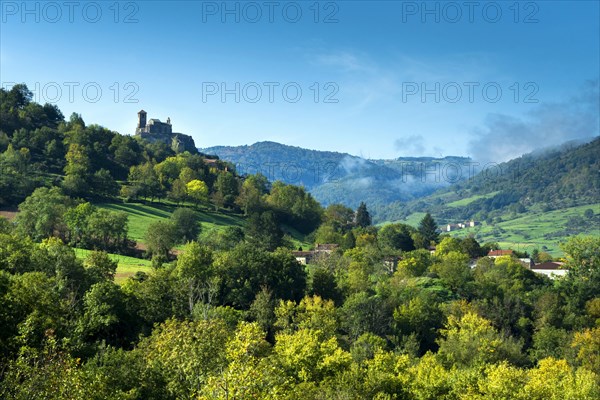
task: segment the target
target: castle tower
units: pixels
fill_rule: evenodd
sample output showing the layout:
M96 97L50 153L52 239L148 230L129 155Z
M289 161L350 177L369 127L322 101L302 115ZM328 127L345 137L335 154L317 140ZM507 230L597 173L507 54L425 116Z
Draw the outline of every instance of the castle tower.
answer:
M146 127L147 113L143 110L142 110L138 112L138 129L142 129Z

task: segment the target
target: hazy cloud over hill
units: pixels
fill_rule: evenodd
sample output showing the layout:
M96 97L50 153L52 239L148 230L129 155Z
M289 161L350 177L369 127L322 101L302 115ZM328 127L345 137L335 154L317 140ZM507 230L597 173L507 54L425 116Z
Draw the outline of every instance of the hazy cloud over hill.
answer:
M599 80L587 81L579 94L565 102L541 104L528 114L527 118L517 118L500 114L490 114L483 127L475 130L469 146L469 152L472 157L480 162L503 162L541 147L554 146L572 140L578 140L599 136L599 115L600 111L599 94Z
M281 180L287 183L301 185L311 192L322 204L342 203L355 209L362 200L367 203L375 221L379 221L380 209L390 203L409 200L430 194L437 189L447 186L455 181L447 178L452 174L452 168L445 168L450 165L467 166L471 160L461 157L447 157L443 158L425 157L403 157L387 160L366 159L345 153L326 152L306 149L272 142L261 142L248 146L233 147L223 146L201 149L204 153L217 155L223 159L233 163L240 174L261 172L271 180ZM466 171L461 179L467 178ZM416 141L411 138L406 139L410 141Z

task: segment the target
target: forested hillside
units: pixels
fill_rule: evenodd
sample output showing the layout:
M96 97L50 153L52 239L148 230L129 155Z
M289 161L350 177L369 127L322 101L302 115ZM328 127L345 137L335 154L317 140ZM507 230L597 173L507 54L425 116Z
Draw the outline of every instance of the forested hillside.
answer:
M270 181L261 174L238 174L232 164L201 154L183 153L86 123L77 113L66 121L55 106L34 104L26 87L19 85L10 91L0 90L1 186L2 210L11 210L11 220L0 217L0 398L5 399L362 399L596 399L600 397L600 237L576 236L561 244L566 275L554 280L530 270L516 256L531 256L535 262L552 261L552 256L543 251L493 258L485 256L499 245L441 235L434 217L425 213L416 227L400 223L374 226L369 206L362 201L356 210L337 203L322 207L303 187ZM129 274L118 276L127 266Z
M355 209L362 202L366 202L369 206L375 222L381 222L399 217L401 212L397 207L402 203L427 195L438 189L467 178L467 174L456 177L453 170L443 169L447 165L459 165L468 169L469 159L462 157L433 158L429 157L405 157L389 160L369 160L343 153L319 151L284 145L272 142L261 142L248 146L240 146L234 147L222 146L200 149L205 153L218 155L222 159L235 165L240 173L255 173L260 172L271 180L280 180L289 184L300 185L304 187L323 205L339 203ZM437 179L430 171L437 171Z
M196 153L176 153L166 144L159 142L150 143L138 137L122 135L98 125L86 125L82 117L75 113L66 121L59 109L48 104L43 106L31 101L32 93L23 85L17 85L9 91L0 89L0 110L2 117L0 124L0 211L7 210L9 215L19 212L15 220L19 231L38 241L54 235L69 245L85 249L96 249L138 257L142 251L158 263L169 259L169 250L197 237L200 228L212 229L232 225L239 229L240 219L245 219L249 228L247 240L264 243L272 250L283 244L295 245L319 225L322 212L320 205L301 188L277 182L271 184L263 175L252 175L242 179L233 166L214 157ZM192 233L180 232L171 226L186 223ZM166 217L155 219L153 215L164 215L167 209Z
M426 197L401 205L401 217L393 220L409 219L430 211L442 225L474 220L480 224L476 227L453 232L459 236L474 235L478 240L502 242L507 246L544 247L558 251L558 243L568 237L582 233L600 235L600 137L584 144L566 144L558 148L548 149L521 156L508 162L488 167L471 179L460 182ZM399 209L392 205L394 211Z
M520 214L532 210L548 211L590 204L597 204L600 198L600 137L582 145L565 145L558 148L527 154L507 162L489 167L471 179L459 182L444 190L440 190L428 198L424 198L406 205L405 214L416 211L431 210L443 221L470 219L485 220L512 211Z

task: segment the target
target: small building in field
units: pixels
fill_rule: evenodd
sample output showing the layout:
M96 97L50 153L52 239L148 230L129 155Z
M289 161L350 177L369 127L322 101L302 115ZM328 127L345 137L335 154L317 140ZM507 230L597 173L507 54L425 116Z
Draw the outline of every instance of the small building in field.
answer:
M445 230L448 232L454 231L459 229L462 228L458 225L460 224L447 224Z
M541 274L543 274L552 278L560 277L564 276L568 273L568 269L564 267L564 263L562 262L548 261L550 262L546 262L539 264L533 265L531 268L532 271Z
M444 226L441 227L441 230L444 231L449 232L457 230L464 229L477 226L478 222L471 220L471 221L456 223L458 224L448 224Z

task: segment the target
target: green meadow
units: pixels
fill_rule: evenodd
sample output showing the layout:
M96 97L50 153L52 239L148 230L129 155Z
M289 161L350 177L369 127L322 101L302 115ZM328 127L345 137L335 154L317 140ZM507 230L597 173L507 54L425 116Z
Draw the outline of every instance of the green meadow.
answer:
M498 242L502 248L512 248L516 250L525 250L531 252L534 248L543 249L554 256L561 256L562 252L559 247L559 243L566 241L568 237L575 234L600 235L600 228L596 226L589 227L569 226L569 219L573 217L582 217L586 209L593 209L596 214L600 212L600 205L586 205L545 212L527 213L512 219L506 218L501 222L490 225L485 224L452 232L452 236L463 237L473 235L479 242Z
M123 283L128 278L134 275L137 271L148 273L152 270L151 263L149 260L142 259L115 254L109 254L110 258L118 263L118 265L115 277L115 282L119 284ZM93 251L82 249L74 248L77 258L84 259Z
M149 225L156 221L169 219L173 211L178 207L174 204L156 203L130 203L116 202L114 203L100 203L95 206L113 211L123 212L128 215L129 228L128 235L131 240L144 244L144 236ZM242 227L245 219L240 215L221 211L203 210L194 210L199 220L201 227L200 237L209 235L217 230L222 230L229 226L237 226ZM138 271L147 272L151 271L151 262L148 260L114 254L109 255L119 263L115 279L116 283L121 283ZM288 235L295 249L301 247L307 250L311 245L303 234L288 226L283 226L284 233ZM81 249L75 249L78 257L84 259L90 251ZM176 248L181 249L183 245Z
M108 210L122 212L128 214L128 235L131 240L144 244L144 236L149 225L156 221L169 219L173 211L178 207L174 204L154 203L130 203L117 202L113 203L100 203L94 205ZM201 236L231 226L243 226L244 220L242 216L234 214L203 209L204 210L194 210L199 220L201 227ZM114 282L121 283L139 271L147 273L151 271L151 260L142 259L115 254L110 254L110 257L118 262L118 267ZM89 254L90 250L75 249L78 258L84 259Z
M490 193L483 195L476 195L466 198L451 202L447 204L445 204L449 207L454 207L452 208L465 206L477 200L484 198L490 198L494 196L500 192L498 191Z
M531 252L535 248L548 252L554 256L561 256L562 252L559 247L559 243L566 241L568 237L577 234L600 236L600 227L596 226L587 227L569 226L569 219L573 217L582 217L586 209L592 209L596 215L600 213L600 204L580 206L545 212L531 212L516 215L506 214L502 216L502 221L490 225L485 223L474 227L453 231L448 234L463 238L471 235L481 243L490 242L497 242L502 249L510 248L517 250ZM416 227L425 213L413 213L403 221L399 221ZM460 201L467 204L482 196L474 196Z
M129 218L129 238L138 242L143 243L146 230L151 223L160 220L167 220L177 207L175 204L154 203L101 203L96 206L114 211L125 212ZM195 210L201 225L201 234L216 229L223 229L228 226L242 226L244 222L243 217L232 213L220 212L203 209L201 210Z

